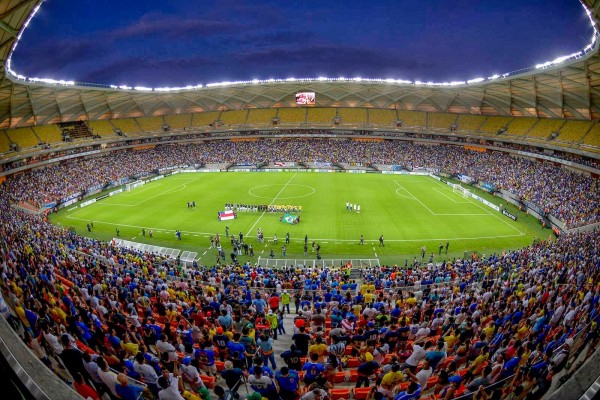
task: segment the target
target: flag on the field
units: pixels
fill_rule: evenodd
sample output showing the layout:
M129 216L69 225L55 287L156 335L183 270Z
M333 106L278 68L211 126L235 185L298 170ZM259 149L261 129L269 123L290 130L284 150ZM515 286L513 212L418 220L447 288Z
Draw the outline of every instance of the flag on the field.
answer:
M299 219L297 215L286 213L282 218L281 216L281 221L287 223L291 224L295 224L299 222Z
M236 218L236 215L234 211L219 211L218 213L218 217L220 221L227 220L231 220Z

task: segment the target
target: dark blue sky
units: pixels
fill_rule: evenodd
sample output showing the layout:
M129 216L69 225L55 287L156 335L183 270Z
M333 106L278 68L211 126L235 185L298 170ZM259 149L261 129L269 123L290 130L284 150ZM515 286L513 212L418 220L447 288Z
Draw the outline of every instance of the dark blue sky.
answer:
M577 0L404 0L368 2L329 0L277 1L213 0L197 1L183 0L155 1L47 0L26 31L13 57L13 70L25 76L133 86L180 86L223 81L297 77L354 77L444 81L465 80L513 71L580 50L589 42L592 30L583 9Z

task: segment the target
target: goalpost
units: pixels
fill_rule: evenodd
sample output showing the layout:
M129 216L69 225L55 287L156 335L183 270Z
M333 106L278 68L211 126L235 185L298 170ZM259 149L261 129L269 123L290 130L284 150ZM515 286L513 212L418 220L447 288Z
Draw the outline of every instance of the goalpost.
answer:
M144 181L136 181L134 182L125 184L125 191L129 192L131 190L141 186L145 185L146 182Z
M453 192L459 194L460 194L465 198L471 197L471 191L462 187L462 186L458 184L454 184L453 187Z

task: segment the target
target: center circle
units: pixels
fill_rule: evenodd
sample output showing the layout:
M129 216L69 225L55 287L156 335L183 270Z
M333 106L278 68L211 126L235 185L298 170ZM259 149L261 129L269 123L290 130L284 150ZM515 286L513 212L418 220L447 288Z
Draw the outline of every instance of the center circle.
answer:
M276 200L284 200L301 198L310 196L316 192L316 189L311 186L298 184L267 184L253 187L247 192L252 196L257 198L273 200L276 196ZM273 195L269 196L263 196L259 194L255 194L256 191L260 193L260 189L264 188L268 188L272 187L281 187L280 191L282 192L286 189L291 187L304 188L304 190L299 192L302 193L294 196L277 196L277 192Z

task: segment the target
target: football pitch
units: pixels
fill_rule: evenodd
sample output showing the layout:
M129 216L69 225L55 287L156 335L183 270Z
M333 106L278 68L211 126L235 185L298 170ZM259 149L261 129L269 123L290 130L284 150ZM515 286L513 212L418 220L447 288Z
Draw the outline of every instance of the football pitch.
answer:
M308 259L316 255L311 252L312 242L320 245L322 258L379 258L383 264L403 264L407 258L410 265L415 256L419 259L422 246L426 246L426 262L433 252L435 261L463 256L465 251L486 254L530 245L535 237L546 238L552 231L543 229L536 220L510 206L507 210L520 216L517 222L473 199L454 192L451 187L429 176L335 173L289 172L270 173L260 172L216 173L182 173L147 183L141 187L100 200L86 207L71 206L49 216L54 223L73 228L80 234L104 240L115 238L117 228L122 239L197 252L200 265L213 265L217 256L217 250L210 247L210 237L219 233L228 262L231 249L230 241L225 238L225 228L235 235L243 234L245 242L253 245L255 257L239 256L238 262L256 261L258 257L267 258L272 249L276 258L283 258L282 251L286 234L290 234L290 243L287 247L287 259L304 258L304 237L308 236ZM218 221L218 211L224 210L225 203L302 206L300 223L294 225L280 221L282 213L238 212L235 220ZM504 200L480 191L474 192L496 204L505 204ZM346 210L346 202L360 205L360 213ZM264 234L265 243L258 243L256 237L259 227ZM439 256L439 246L449 241L448 255L444 249ZM142 229L153 231L153 238L142 235ZM92 232L87 232L86 224L93 222ZM196 208L186 206L191 200L196 202ZM176 239L175 230L181 231L181 240ZM383 234L385 246L380 246L379 238ZM360 235L364 235L364 245L359 243ZM277 234L278 244L272 243Z

